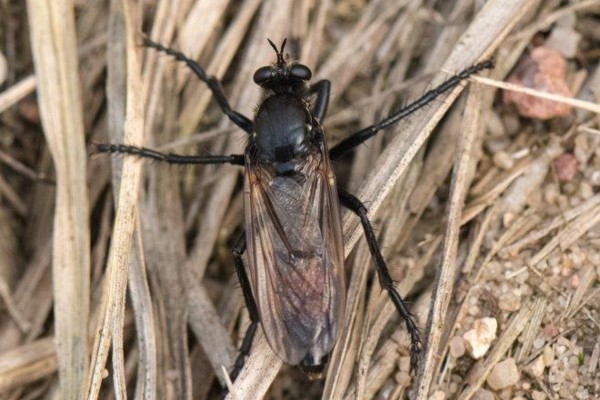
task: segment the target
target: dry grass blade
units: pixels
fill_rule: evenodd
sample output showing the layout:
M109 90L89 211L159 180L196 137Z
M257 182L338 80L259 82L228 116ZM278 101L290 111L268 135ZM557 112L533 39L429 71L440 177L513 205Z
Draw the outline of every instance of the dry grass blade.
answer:
M234 384L229 395L225 398L228 400L258 399L263 398L279 371L283 363L272 351L266 339L262 333L261 328L254 339L253 350L249 358L247 359L243 369Z
M0 94L0 113L7 109L18 102L23 98L35 90L36 86L36 80L35 76L29 76L5 91Z
M450 199L448 213L448 221L445 236L441 267L434 292L433 301L430 313L428 334L426 342L426 353L421 367L422 374L416 399L426 399L429 395L430 385L437 367L440 348L441 337L444 330L443 326L453 289L457 269L456 260L458 245L458 238L461 222L461 217L463 206L473 175L472 171L475 164L476 140L481 131L482 122L480 116L482 112L482 95L481 88L471 88L465 107L464 124L460 132L464 132L460 137L452 179Z
M45 135L52 154L57 176L53 239L53 270L55 331L60 379L60 397L64 399L78 399L83 398L85 377L88 370L88 329L90 254L90 243L87 193L85 172L86 158L76 44L76 36L73 10L69 1L56 1L32 0L27 2L38 86L38 95Z
M119 191L117 212L107 266L107 270L98 327L92 355L92 364L88 384L87 398L91 400L98 398L100 388L111 339L122 342L123 314L127 284L128 269L132 246L132 236L135 225L137 209L136 205L141 177L141 162L133 158L128 158L123 161L123 170L121 184ZM134 38L137 31L133 22L133 18L127 1L123 1L121 10L126 29L127 69L127 96L125 134L124 142L138 145L142 143L143 126L143 103L140 98L142 91L140 75L140 66L137 56L137 51Z
M531 258L530 265L534 267L548 256L554 249L559 248L563 249L569 246L596 225L600 220L600 204L582 214L569 223L560 231L541 249Z
M0 391L6 391L7 389L33 382L55 371L57 367L57 358L55 340L51 337L36 341L0 354Z
M572 106L577 108L595 113L600 115L600 105L592 102L577 99L555 94L545 92L521 86L507 82L503 82L492 79L481 77L472 77L471 80L483 84L502 89L530 95L536 97Z
M233 364L237 351L233 345L226 330L221 323L218 315L204 287L195 283L194 278L188 270L189 275L187 284L189 312L189 323L197 338L206 353L210 361L214 371L222 372L222 366L229 370ZM223 383L225 377L218 373L219 379Z

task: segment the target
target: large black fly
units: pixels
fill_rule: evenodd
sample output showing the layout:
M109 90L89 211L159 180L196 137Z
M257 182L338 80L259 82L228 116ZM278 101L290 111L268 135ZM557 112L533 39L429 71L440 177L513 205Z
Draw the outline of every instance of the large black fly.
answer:
M246 230L233 249L236 269L251 320L232 373L233 377L237 376L250 349L259 320L272 349L284 362L299 366L311 376L320 376L328 356L334 345L343 321L345 299L343 242L339 206L345 206L359 217L375 264L381 286L386 290L406 325L411 341L411 368L417 367L421 345L419 330L404 301L396 289L380 250L364 204L356 197L337 186L331 162L452 88L471 75L492 66L488 60L468 68L427 93L421 98L375 125L362 129L328 150L321 125L326 114L330 91L330 82L324 79L308 86L312 73L306 65L286 61L284 57L285 39L279 49L269 40L277 55L276 64L259 68L254 75L254 81L266 91L253 121L232 109L218 81L207 75L201 66L181 53L145 38L144 45L165 53L184 63L209 87L223 112L238 126L249 134L249 141L244 155L204 156L187 156L160 153L153 150L120 144L96 144L97 152L130 154L175 164L233 164L245 167L245 182L244 193ZM248 250L248 270L243 265L242 254ZM314 95L316 99L311 106L310 97Z

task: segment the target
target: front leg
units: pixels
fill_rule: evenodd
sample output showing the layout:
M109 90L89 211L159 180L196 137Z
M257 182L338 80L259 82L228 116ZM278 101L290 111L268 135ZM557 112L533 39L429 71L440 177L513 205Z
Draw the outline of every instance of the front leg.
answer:
M364 230L370 252L374 259L381 287L386 290L396 308L406 324L408 332L411 338L411 369L416 370L418 366L420 351L421 353L421 342L419 329L415 322L412 314L409 310L405 302L400 295L394 285L387 266L381 252L372 226L367 214L367 210L363 203L356 197L343 189L338 189L341 204L357 215L360 219Z
M316 93L316 97L315 104L313 108L313 114L321 124L326 115L327 109L329 103L331 88L331 84L329 80L321 80L310 86L309 92L311 95Z
M206 84L216 100L223 113L228 116L233 123L248 133L252 133L253 129L253 124L251 120L240 113L232 109L223 90L219 81L214 76L209 76L199 64L178 51L145 37L142 44L145 46L167 54L173 57L178 61L185 63L201 81Z

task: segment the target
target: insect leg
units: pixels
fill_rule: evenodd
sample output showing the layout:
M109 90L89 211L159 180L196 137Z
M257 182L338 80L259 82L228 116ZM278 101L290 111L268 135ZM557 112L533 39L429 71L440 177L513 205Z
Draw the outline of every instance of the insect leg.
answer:
M406 324L411 340L411 369L416 370L418 364L421 347L420 333L412 314L409 310L405 302L400 295L394 285L386 264L381 252L373 229L367 214L367 210L363 203L356 197L343 189L339 189L339 196L341 204L353 212L360 218L366 237L369 249L374 259L381 287L387 291L393 303Z
M253 125L252 121L240 113L231 109L228 101L219 81L213 76L208 76L202 67L196 62L180 52L144 37L143 41L143 45L165 53L173 57L177 60L183 62L194 72L196 76L208 86L218 103L221 109L230 119L235 124L248 133L252 133Z
M378 123L363 129L351 135L332 148L329 153L332 160L334 160L361 144L382 130L396 123L402 119L428 104L444 93L452 89L472 75L486 69L494 68L491 60L487 60L470 67L457 74L438 86L427 92L420 98L412 103L392 114L388 117Z
M239 355L236 359L231 375L231 379L235 380L242 368L245 362L245 358L249 355L253 339L257 329L259 320L258 310L252 293L250 283L243 264L242 255L246 249L246 237L244 231L232 250L233 258L234 256L235 267L242 290L246 306L248 310L251 322L247 329L241 346Z
M151 149L121 144L94 144L94 151L100 153L123 154L133 155L144 158L149 158L158 161L174 164L223 164L244 165L244 155L219 155L197 156L180 155L171 153L162 153Z
M310 86L309 93L314 95L316 92L316 97L315 104L313 110L313 114L321 123L326 115L328 105L330 96L331 88L331 84L329 80L321 80Z

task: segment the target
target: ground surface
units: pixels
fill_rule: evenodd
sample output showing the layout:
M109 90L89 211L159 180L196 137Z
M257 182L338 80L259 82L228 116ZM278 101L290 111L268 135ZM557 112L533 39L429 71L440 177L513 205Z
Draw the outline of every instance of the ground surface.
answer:
M424 350L419 374L410 376L406 330L373 274L373 264L356 218L344 212L348 298L346 326L332 355L326 381L311 382L295 367L282 365L259 334L248 362L234 388L237 398L294 399L336 398L385 399L600 399L600 67L600 1L360 1L133 1L131 9L110 8L106 1L75 2L75 30L60 12L52 15L61 2L39 2L29 11L23 1L0 1L0 383L0 399L37 399L59 389L58 368L63 382L59 398L114 398L116 392L156 399L218 398L223 365L231 365L248 320L229 250L243 229L242 178L239 167L174 167L89 154L89 143L134 141L143 132L145 146L189 155L242 153L246 136L224 119L204 86L180 63L138 46L142 32L191 56L221 80L234 108L251 117L262 95L250 78L257 68L275 61L266 37L277 43L288 36L288 54L312 68L315 79L331 79L333 90L325 127L330 145L400 108L458 71L491 56L497 66L483 76L561 95L559 102L541 102L511 96L478 80L455 100L458 91L438 99L335 164L339 184L360 196L369 208L389 269L423 329ZM137 77L132 51L140 57L144 73ZM566 107L564 97L579 98L582 104Z

